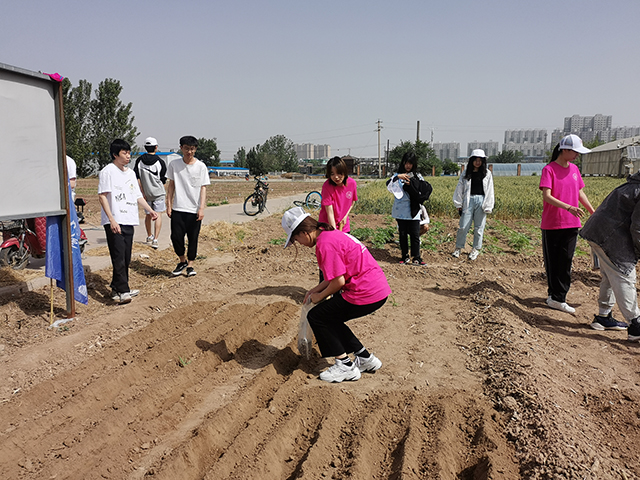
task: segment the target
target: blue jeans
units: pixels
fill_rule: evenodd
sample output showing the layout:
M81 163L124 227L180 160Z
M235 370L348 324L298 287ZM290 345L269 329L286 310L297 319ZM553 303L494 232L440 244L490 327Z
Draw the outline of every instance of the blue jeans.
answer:
M465 245L466 237L472 222L474 223L474 231L473 248L479 251L482 247L483 233L485 226L486 218L486 214L483 210L482 206L484 201L484 195L471 195L468 207L463 212L460 221L456 239L456 249L463 249Z

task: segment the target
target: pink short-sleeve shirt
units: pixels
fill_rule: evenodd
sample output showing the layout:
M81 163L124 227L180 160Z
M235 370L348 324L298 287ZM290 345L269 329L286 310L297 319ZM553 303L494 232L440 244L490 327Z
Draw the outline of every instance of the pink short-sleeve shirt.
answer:
M542 170L539 189L550 188L553 197L575 207L579 206L579 198L580 190L585 186L579 170L577 166L571 163L565 168L554 161L545 166ZM581 228L581 223L579 217L575 216L564 209L556 207L544 202L542 216L541 229L546 230L573 228Z
M327 281L344 275L345 283L342 289L342 297L350 303L357 305L367 305L384 299L392 293L384 273L381 268L364 245L353 236L337 230L320 232L316 244L316 255L319 267Z

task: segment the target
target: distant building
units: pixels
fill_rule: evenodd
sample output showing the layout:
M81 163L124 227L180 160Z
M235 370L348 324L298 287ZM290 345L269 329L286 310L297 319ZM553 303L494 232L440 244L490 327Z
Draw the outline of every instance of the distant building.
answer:
M309 143L304 144L294 144L294 148L298 159L301 160L324 159L329 159L331 156L331 149L330 145L316 145Z
M504 142L505 144L512 143L516 144L533 143L547 143L547 129L532 129L526 130L520 129L518 130L505 130Z
M454 162L456 161L460 155L460 143L456 142L451 142L447 143L441 142L435 142L431 145L434 150L437 157L442 161L448 159Z
M563 136L570 134L576 134L586 143L592 142L597 139L601 142L611 142L617 139L624 139L640 135L640 127L612 127L612 115L607 115L597 114L593 116L584 116L574 115L570 117L565 117L563 129L557 129L553 131L551 138L551 143L550 148L553 148Z
M476 141L467 143L467 157L469 157L474 149L482 149L488 157L498 155L499 151L499 142L495 142L491 140L487 142L480 142Z

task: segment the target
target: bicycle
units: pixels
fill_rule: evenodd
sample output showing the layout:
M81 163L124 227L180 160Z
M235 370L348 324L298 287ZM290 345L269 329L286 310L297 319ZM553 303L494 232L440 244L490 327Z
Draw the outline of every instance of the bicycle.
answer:
M320 192L316 191L311 191L306 197L304 201L294 201L294 205L307 208L311 210L319 210L321 207L321 203L322 197Z
M254 176L256 183L253 193L246 198L243 207L244 213L250 216L254 216L263 212L266 207L267 197L269 189L269 184L265 183L258 176Z

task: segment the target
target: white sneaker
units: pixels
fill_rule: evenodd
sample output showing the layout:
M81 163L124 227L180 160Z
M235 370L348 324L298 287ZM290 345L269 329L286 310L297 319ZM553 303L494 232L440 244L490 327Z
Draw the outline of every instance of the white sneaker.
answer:
M152 248L157 249L158 249L158 240L154 238L155 239L153 239L151 244Z
M356 355L354 363L361 373L364 372L374 372L382 367L382 363L375 355L371 354L369 358L363 358Z
M553 300L551 297L548 297L546 301L547 305L551 308L572 314L575 313L575 308L574 308L570 306L565 302L561 302Z
M346 380L351 381L355 381L361 378L361 373L355 363L350 366L346 366L341 362L336 360L335 364L326 370L320 373L319 378L324 381L332 383L338 383Z
M133 289L128 292L129 294L132 298L138 296L140 291L137 289Z
M121 304L126 304L131 302L131 295L128 291L123 293L115 293L112 295L112 299L118 303Z
M469 260L472 261L476 260L479 254L479 250L473 248L470 253L468 257Z
M154 237L155 236L151 235L146 238L146 243L148 244L152 244L153 240L154 242Z
M461 250L459 249L455 249L453 253L450 255L455 258L459 258L460 254L461 254Z

